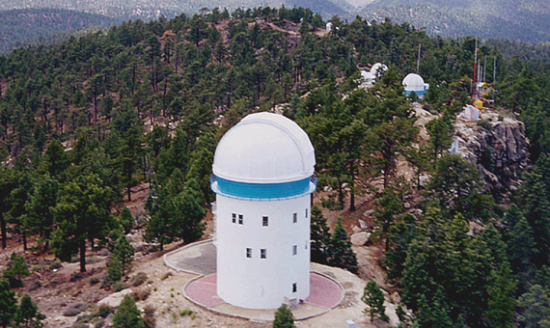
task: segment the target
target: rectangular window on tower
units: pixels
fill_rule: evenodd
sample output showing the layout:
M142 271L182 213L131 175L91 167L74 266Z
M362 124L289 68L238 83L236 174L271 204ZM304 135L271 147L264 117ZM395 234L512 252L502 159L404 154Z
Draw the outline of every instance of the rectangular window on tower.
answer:
M236 214L237 213L232 213L232 223L236 223L236 216L237 218Z
M246 256L247 258L251 258L252 256L252 249L250 248L246 248Z
M305 212L305 218L308 218L308 210L306 207Z
M292 253L293 255L297 255L297 245L293 245L292 249Z
M297 283L293 283L292 288L292 292L295 293L297 292Z
M294 213L293 216L293 223L297 223L297 213Z
M266 249L261 249L261 259L266 259L266 254L267 256L266 252Z
M243 225L243 214L239 214L238 217L238 223L241 225Z
M262 226L266 227L267 225L268 227L268 220L269 222L268 216L263 216L262 219Z

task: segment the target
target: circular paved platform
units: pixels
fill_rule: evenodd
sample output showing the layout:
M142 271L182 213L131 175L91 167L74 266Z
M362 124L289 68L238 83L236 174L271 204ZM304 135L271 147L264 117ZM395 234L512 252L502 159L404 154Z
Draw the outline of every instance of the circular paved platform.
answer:
M224 302L217 294L216 277L216 250L211 240L188 245L165 255L164 260L166 265L175 270L198 274L196 278L189 281L183 288L183 293L185 297L194 303L216 313L254 320L261 320L268 321L273 320L275 310L254 310L237 307ZM310 293L309 297L292 310L295 320L303 320L323 314L340 304L344 295L344 291L341 285L332 278L317 272L310 272Z

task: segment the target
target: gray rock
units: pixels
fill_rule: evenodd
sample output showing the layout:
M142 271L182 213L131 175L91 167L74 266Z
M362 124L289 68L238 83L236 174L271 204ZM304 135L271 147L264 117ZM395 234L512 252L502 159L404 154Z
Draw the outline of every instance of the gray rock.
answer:
M368 229L369 226L368 225L365 221L359 219L358 222L359 220L359 225L361 229L366 230L364 229Z
M371 235L370 233L366 232L360 232L352 235L350 239L351 239L352 244L357 246L361 246L365 245L368 241Z
M408 202L406 202L403 204L405 209L410 209L411 207L410 203Z
M373 215L374 214L374 210L372 209L365 211L363 215L363 216L368 217Z
M132 293L132 290L128 288L112 294L99 301L98 304L99 305L105 304L111 307L118 307L125 296Z

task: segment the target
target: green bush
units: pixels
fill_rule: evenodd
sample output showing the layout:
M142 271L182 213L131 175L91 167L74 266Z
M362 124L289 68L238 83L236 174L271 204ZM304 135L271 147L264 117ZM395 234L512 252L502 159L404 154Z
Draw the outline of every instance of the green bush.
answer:
M92 285L94 285L100 282L99 278L95 277L91 277L89 280L89 283Z
M139 272L133 279L133 286L137 287L138 286L142 285L148 278L147 274L146 274L143 272Z

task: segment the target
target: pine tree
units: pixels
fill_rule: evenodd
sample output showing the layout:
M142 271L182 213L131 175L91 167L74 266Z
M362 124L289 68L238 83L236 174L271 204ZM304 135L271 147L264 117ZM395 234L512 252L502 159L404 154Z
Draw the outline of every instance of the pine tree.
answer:
M4 270L3 275L4 278L9 280L12 286L22 286L21 279L30 275L30 273L24 257L13 252L11 255L10 260L11 260L6 269Z
M327 223L327 219L323 215L321 210L315 205L314 205L311 211L311 256L311 261L323 264L326 264L329 256L329 248L331 236L329 230Z
M127 273L132 266L133 257L134 253L134 247L131 245L129 240L122 234L117 240L113 248L112 255L118 259L120 263L123 273Z
M385 321L388 319L386 313L385 315L384 297L383 293L379 286L375 283L377 282L371 280L367 282L367 285L365 286L364 293L361 299L368 307L368 311L370 316L371 323L374 319L375 315L379 317ZM363 311L367 312L367 308Z
M19 306L15 315L15 319L14 320L16 324L14 328L40 328L45 325L41 322L45 317L42 313L38 312L38 308L29 295L25 294L22 298Z
M112 320L113 322L113 328L144 328L144 324L140 314L140 312L131 296L127 294L122 301L119 307L113 316Z
M15 314L17 310L17 302L15 298L15 293L10 290L10 284L6 279L1 279L0 282L0 325L4 328L8 327Z
M291 311L286 304L282 304L276 311L275 314L275 318L273 322L273 328L295 328L293 315Z
M120 216L119 221L125 233L126 233L130 232L134 225L134 218L131 213L129 209L126 207L124 207L121 212Z
M522 309L519 320L523 323L525 328L538 328L547 327L547 324L550 323L550 298L547 291L539 285L534 284L529 290L529 291L521 296L518 301L518 306Z
M53 245L56 256L62 260L70 260L71 256L78 252L80 253L80 268L81 272L86 272L86 267L85 257L86 253L86 240L92 241L96 238L104 239L107 235L107 233L113 225L113 221L110 212L110 208L114 198L113 193L109 187L105 187L100 179L94 174L77 176L72 182L67 183L61 191L58 203L53 211L57 227L53 235Z
M351 243L348 236L346 231L343 227L341 223L341 218L339 218L335 226L330 243L329 251L330 257L328 263L329 265L343 268L353 273L358 273L357 261L356 256L351 247Z
M123 268L121 262L117 256L113 255L109 258L109 261L107 265L107 279L112 282L120 281L122 279L123 273Z

